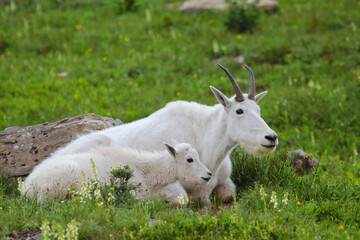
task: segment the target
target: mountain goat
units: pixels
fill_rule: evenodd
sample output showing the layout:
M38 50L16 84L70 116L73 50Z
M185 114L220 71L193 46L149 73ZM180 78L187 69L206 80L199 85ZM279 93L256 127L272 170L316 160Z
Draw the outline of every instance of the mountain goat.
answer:
M201 198L206 204L210 203L210 195L215 188L218 194L226 201L232 201L232 192L235 191L235 186L230 177L232 167L229 155L238 144L247 152L253 155L259 156L273 152L278 144L277 135L260 116L260 107L256 104L266 95L266 91L255 95L255 81L253 71L245 65L250 73L251 80L248 94L243 94L235 80L225 68L219 64L229 78L234 88L236 95L230 98L226 97L222 92L214 87L210 87L219 104L208 106L194 102L178 101L168 103L165 107L142 119L122 125L81 136L53 154L58 155L87 151L97 145L112 146L127 146L141 148L145 150L159 149L160 143L176 139L182 142L187 142L197 149L202 163L214 174L208 184L197 189L184 182L178 181L159 190L158 194L167 199L178 195L187 193L192 197Z
M178 180L184 181L191 185L202 185L208 182L211 177L211 173L200 161L197 151L188 144L184 143L179 143L174 146L164 143L168 151L142 151L127 147L102 147L96 148L85 153L76 153L50 157L37 166L24 182L22 190L22 194L30 198L36 198L40 201L53 198L57 196L61 197L65 196L70 187L81 189L82 179L82 173L85 173L85 180L88 182L94 179L93 171L90 159L93 159L100 183L109 183L110 179L110 169L115 166L122 165L129 165L134 171L134 177L129 180L133 183L141 183L139 191L135 196L142 197L148 196L153 197L157 195L157 191L167 185L173 183ZM162 199L172 203L178 203L173 196L171 199ZM189 198L185 194L183 198Z

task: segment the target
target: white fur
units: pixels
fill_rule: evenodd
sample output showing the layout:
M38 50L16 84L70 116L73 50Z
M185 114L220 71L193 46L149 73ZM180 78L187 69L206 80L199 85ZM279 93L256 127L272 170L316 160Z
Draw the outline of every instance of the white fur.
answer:
M159 189L178 180L182 180L192 185L198 185L205 184L210 178L211 173L200 161L197 151L188 144L182 143L173 147L167 143L166 146L168 150L152 152L142 151L126 147L100 147L85 153L76 153L64 155L53 156L47 159L37 166L26 179L21 193L30 198L36 197L41 201L47 198L51 199L57 196L64 196L70 187L81 189L82 175L84 171L86 182L94 179L90 158L93 159L100 183L109 183L110 177L110 169L119 165L129 165L134 171L134 178L130 179L133 184L141 183L141 189L137 196L141 197L149 195L151 197L157 195L164 200L174 203L178 201L176 196L167 197L170 194L158 194ZM188 198L186 191L183 197Z
M96 143L101 142L106 146L127 146L150 150L158 149L162 142L167 142L173 139L183 142L188 142L198 151L201 161L213 174L212 178L208 184L199 188L194 187L183 182L171 184L158 192L175 196L186 191L193 197L199 197L206 203L210 202L209 197L216 186L227 190L219 191L224 199L232 199L232 191L235 191L235 186L230 179L231 168L230 153L238 144L248 153L258 156L269 153L275 150L278 140L272 142L264 137L277 134L264 122L260 115L260 109L257 103L267 92L263 92L255 96L255 101L248 99L247 94L244 94L245 100L241 102L237 102L234 97L229 99L220 91L215 88L210 87L220 104L208 106L193 102L177 101L168 103L165 107L142 119L122 125L91 133L80 137L63 148L53 154L60 155L79 152L96 147ZM243 110L243 115L235 113L239 108Z

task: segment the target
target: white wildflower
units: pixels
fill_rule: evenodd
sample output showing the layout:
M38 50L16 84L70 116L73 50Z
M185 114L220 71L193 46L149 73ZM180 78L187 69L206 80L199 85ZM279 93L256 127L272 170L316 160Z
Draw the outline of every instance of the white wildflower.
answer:
M178 199L180 205L184 205L185 204L185 200L183 195L181 194L179 194Z
M287 191L284 195L284 199L283 197L282 202L282 204L283 202L286 206L288 202L288 195L289 195Z
M18 191L19 189L20 193L23 186L23 181L21 177L20 177L17 179L18 183Z
M44 221L41 227L40 228L42 235L42 239L46 240L51 239L51 229L48 221Z
M75 219L74 219L67 225L66 234L66 239L71 240L77 240L78 238L78 228L77 223Z
M276 192L272 191L270 202L270 203L274 203L274 208L276 208L278 204L276 194Z
M110 192L108 194L108 202L112 203L114 201L112 200L116 200L115 199L114 195Z
M266 196L268 195L266 194L264 189L262 185L260 187L260 195L262 196L262 200L264 201Z
M94 184L96 188L98 184L99 183L99 179L97 173L97 171L95 167L95 164L92 158L90 159L93 173L94 177Z

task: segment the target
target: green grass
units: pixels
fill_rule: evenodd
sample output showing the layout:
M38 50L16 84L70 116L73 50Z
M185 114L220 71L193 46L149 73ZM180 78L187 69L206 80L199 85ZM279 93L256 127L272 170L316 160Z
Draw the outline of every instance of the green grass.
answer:
M1 178L0 184L0 239L15 233L36 234L45 220L61 224L64 228L73 218L79 222L80 239L117 238L138 238L167 239L176 237L190 239L208 238L305 239L355 239L360 237L360 186L359 158L360 144L360 107L358 94L360 87L360 3L350 0L329 2L321 1L280 1L280 12L270 15L262 14L253 33L238 34L225 28L226 13L208 12L193 14L181 14L177 9L165 10L163 1L137 1L138 11L119 14L116 1L24 1L3 1L0 6L0 130L13 126L25 126L56 121L63 118L91 112L120 119L125 122L144 117L164 106L167 102L180 99L211 105L217 102L208 85L217 87L229 96L233 94L232 87L221 69L216 66L218 62L227 67L238 80L243 91L247 91L250 76L232 57L240 54L245 57L245 63L253 69L257 83L257 92L268 90L268 94L260 103L263 119L278 133L280 142L277 152L260 159L243 154L239 148L232 154L233 166L232 178L238 187L237 202L229 207L215 202L206 212L196 207L177 209L156 201L129 202L117 207L109 205L99 207L94 203L85 204L55 201L41 205L21 198L12 179ZM312 175L297 177L284 156L286 151L302 148L320 160L320 165ZM276 210L269 201L272 190L276 192L279 204ZM264 187L267 197L264 201L259 193L260 186ZM280 203L287 191L290 197L287 205ZM154 227L147 227L150 219L160 220ZM59 76L66 71L67 77Z

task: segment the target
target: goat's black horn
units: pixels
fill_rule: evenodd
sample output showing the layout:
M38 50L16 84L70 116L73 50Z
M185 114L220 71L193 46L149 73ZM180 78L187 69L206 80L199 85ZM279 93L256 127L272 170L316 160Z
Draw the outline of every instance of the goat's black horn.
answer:
M244 64L244 65L248 70L250 72L251 80L249 89L248 98L251 100L255 100L255 81L254 74L251 68Z
M235 99L236 101L240 102L244 101L244 97L241 91L239 86L236 82L232 75L230 74L226 68L219 64L217 65L222 68L227 75L231 81L232 84L235 91L236 96Z

